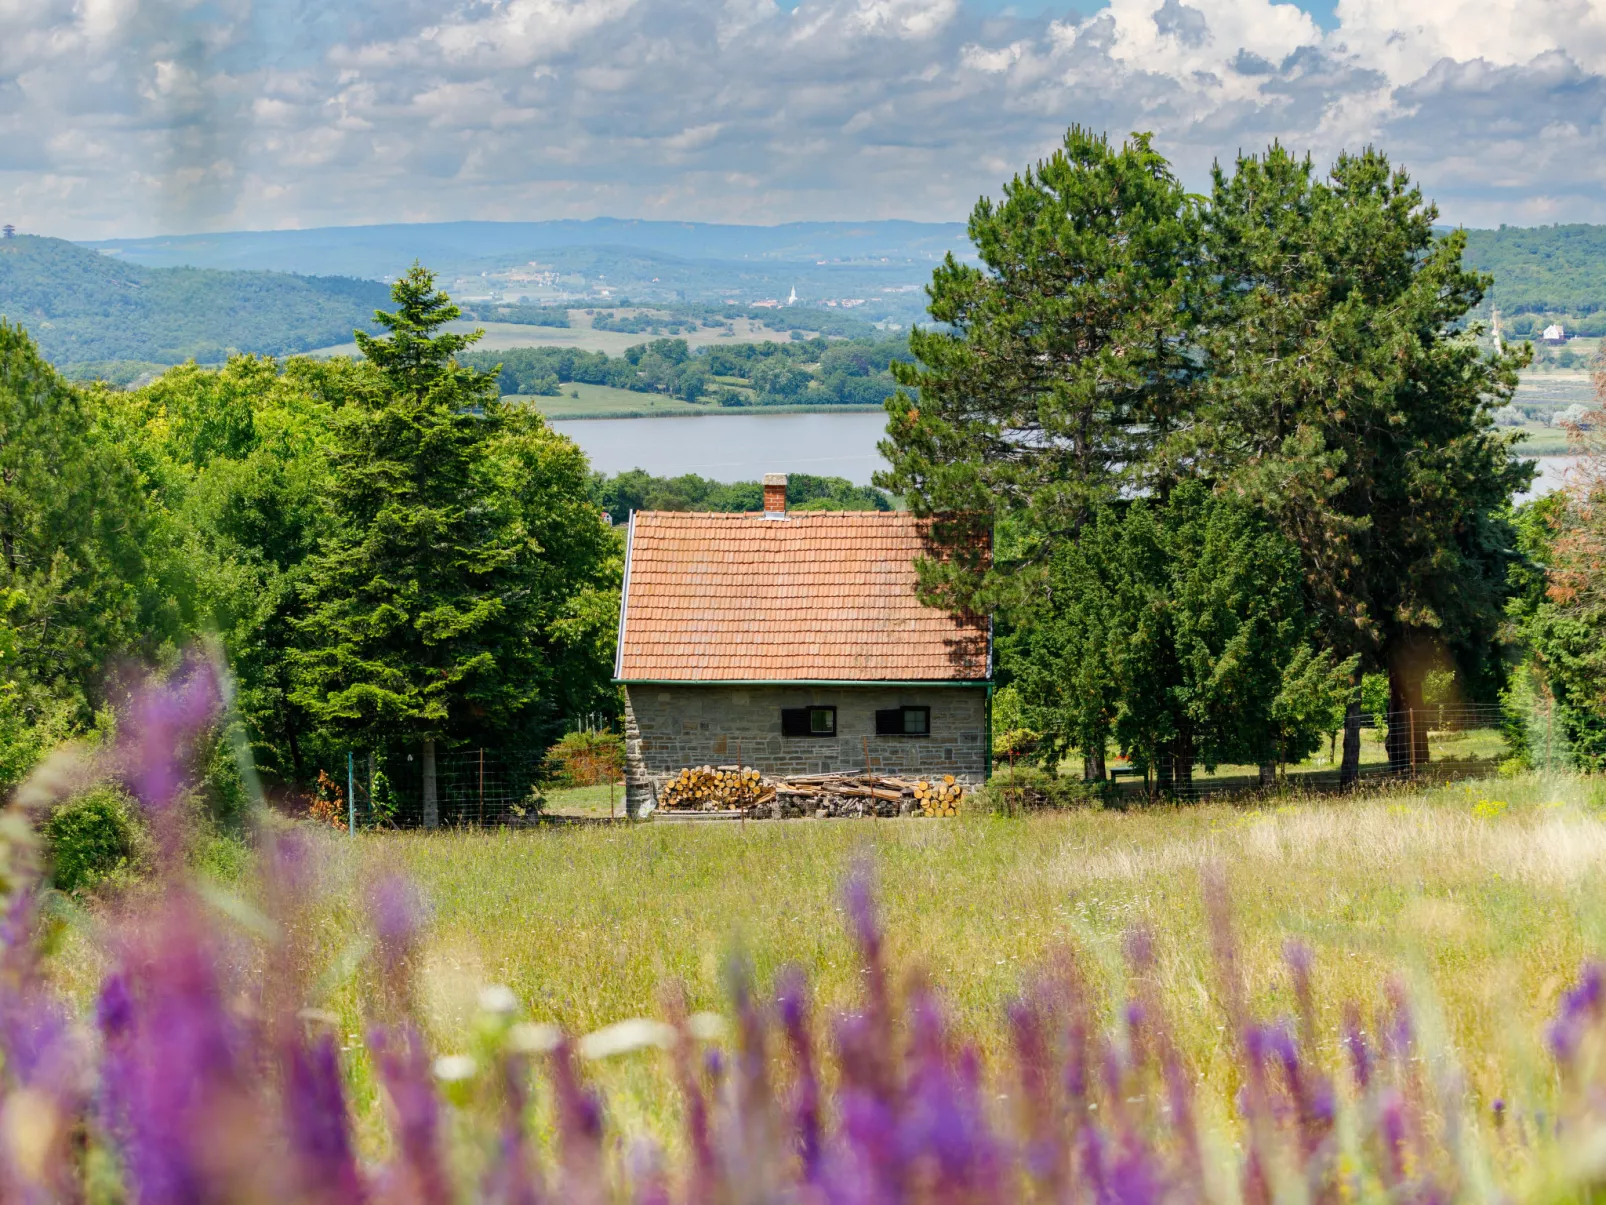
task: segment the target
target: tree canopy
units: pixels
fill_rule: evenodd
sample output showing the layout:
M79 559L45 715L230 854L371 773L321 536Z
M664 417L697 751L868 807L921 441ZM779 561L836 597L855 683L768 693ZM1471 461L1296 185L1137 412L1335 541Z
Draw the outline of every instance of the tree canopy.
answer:
M1003 202L979 201L969 224L981 265L942 264L928 288L937 328L911 338L919 364L893 367L905 391L889 404L886 486L938 521L921 585L930 600L998 607L1006 623L1022 630L1061 621L1070 603L1046 591L1064 549L1107 538L1099 512L1152 498L1130 515L1170 515L1170 497L1188 481L1253 510L1294 554L1302 628L1326 664L1386 670L1394 709L1421 707L1423 676L1447 664L1485 702L1497 695L1509 657L1500 628L1515 545L1508 505L1532 475L1489 416L1510 397L1529 349L1483 354L1467 321L1490 282L1463 267L1464 235L1434 233L1435 207L1378 151L1341 156L1325 177L1280 146L1216 169L1209 197L1187 197L1145 135L1118 146L1073 127L1060 151L1007 185ZM1141 740L1181 728L1157 712ZM1391 731L1392 756L1418 756ZM1163 593L1177 607L1185 584L1174 579ZM989 560L980 529L996 532ZM1123 749L1143 743L1128 731Z

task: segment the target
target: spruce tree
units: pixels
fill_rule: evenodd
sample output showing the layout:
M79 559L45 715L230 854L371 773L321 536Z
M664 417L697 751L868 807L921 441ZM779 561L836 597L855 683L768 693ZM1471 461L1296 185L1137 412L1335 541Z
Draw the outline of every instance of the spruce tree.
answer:
M392 289L397 311L375 315L387 336L357 335L359 347L373 371L369 389L359 391L335 416L330 463L330 501L334 528L306 570L294 699L323 724L369 742L415 740L424 746L426 826L437 822L432 771L436 744L487 731L513 732L527 719L549 674L528 621L530 550L500 488L492 451L508 420L492 373L465 368L454 357L479 337L441 329L460 315L429 272L416 265Z

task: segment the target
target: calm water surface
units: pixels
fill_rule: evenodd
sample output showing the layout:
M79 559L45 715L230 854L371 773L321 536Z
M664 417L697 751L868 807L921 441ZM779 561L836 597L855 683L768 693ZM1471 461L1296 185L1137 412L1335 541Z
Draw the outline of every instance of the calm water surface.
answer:
M638 467L660 477L689 473L724 482L756 480L769 471L844 477L856 484L868 485L874 472L886 466L875 447L884 430L886 414L878 412L779 414L716 414L705 416L552 421L551 427L574 439L589 456L593 469L612 474Z
M691 473L719 481L752 481L771 471L845 477L856 484L869 484L873 473L886 465L875 449L884 431L886 414L878 412L787 414L714 414L706 416L553 421L551 427L573 438L588 455L594 469L612 474L638 467L660 477ZM1527 498L1560 488L1572 456L1538 457L1539 475Z

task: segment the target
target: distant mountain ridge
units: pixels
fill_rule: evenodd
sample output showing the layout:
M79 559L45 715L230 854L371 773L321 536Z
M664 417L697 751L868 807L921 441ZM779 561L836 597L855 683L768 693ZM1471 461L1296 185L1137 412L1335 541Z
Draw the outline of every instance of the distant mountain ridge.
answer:
M190 359L218 363L232 351L287 354L348 340L354 327L371 328L372 312L388 303L388 288L377 282L347 277L301 276L265 271L223 271L193 268L154 268L124 261L63 240L26 235L0 240L0 315L28 329L49 359L62 364L126 360L171 364Z
M473 261L513 262L522 257L579 248L625 248L688 260L763 260L815 265L819 260L938 260L949 250L969 252L964 224L881 220L865 222L804 222L767 226L599 218L587 220L422 223L243 232L105 240L82 244L135 263L166 267L253 268L297 272L319 271L378 278L395 276L416 259L438 270L458 269Z

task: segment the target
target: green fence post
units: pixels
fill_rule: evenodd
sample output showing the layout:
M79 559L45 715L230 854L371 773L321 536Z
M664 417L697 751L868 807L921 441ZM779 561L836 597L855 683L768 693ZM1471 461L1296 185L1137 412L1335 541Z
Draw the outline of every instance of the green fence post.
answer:
M354 751L348 749L348 832L350 836L355 836L355 803L354 780Z

